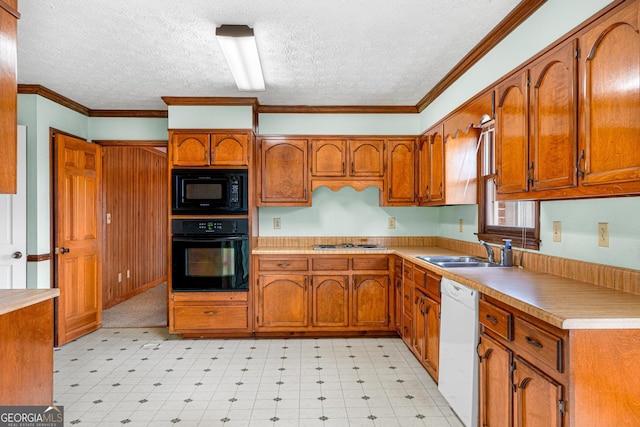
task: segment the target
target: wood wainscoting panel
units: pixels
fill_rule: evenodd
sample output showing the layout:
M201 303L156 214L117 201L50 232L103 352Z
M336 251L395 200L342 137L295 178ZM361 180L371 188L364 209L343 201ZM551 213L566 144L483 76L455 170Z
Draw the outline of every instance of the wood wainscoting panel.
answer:
M168 167L165 153L136 146L104 145L103 149L104 203L106 219L104 222L105 236L103 279L103 307L107 308L114 305L166 280L167 270L167 237L168 193L167 189L168 175Z

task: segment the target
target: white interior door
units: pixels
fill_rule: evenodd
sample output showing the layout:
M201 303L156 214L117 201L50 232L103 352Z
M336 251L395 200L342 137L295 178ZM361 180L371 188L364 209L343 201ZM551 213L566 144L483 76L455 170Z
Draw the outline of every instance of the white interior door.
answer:
M18 147L17 190L17 194L0 194L0 289L26 289L26 283L26 126L18 126Z

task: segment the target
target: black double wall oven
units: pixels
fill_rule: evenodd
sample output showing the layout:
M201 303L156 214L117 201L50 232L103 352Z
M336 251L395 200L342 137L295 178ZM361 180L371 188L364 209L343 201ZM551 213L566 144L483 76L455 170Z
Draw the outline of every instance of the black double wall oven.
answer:
M172 251L172 291L177 292L206 292L249 291L249 249L247 193L247 170L213 170L176 170L172 171ZM176 218L177 215L189 215L184 218Z

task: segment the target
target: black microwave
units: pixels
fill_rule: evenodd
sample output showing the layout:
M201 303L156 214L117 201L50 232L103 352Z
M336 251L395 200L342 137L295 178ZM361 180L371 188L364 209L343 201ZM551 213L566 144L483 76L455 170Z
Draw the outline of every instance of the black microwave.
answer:
M248 173L246 169L219 169L195 170L173 169L172 174L172 214L177 215L183 214L190 215L246 214L248 210Z

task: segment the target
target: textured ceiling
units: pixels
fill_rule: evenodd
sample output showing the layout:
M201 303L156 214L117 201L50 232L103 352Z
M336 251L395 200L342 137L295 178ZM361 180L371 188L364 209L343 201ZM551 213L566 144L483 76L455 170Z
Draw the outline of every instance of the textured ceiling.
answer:
M257 97L262 105L399 106L416 105L458 62L518 4L519 0L203 0L20 0L18 30L18 83L39 84L91 109L167 109L160 96ZM254 28L266 83L265 92L238 92L215 36L215 28L223 24L246 24Z

